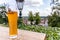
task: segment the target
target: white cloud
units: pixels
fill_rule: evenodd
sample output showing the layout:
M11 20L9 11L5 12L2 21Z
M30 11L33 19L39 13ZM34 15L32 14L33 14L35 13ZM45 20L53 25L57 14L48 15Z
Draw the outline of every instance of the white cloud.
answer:
M35 13L36 12L40 12L40 14L38 15L42 16L46 16L50 15L51 11L51 6L49 6L41 10L40 8L33 8L35 7L32 8L28 6L26 6L23 11L23 16L28 16L30 10L31 11L32 11L34 15Z
M0 0L0 4L4 3L5 1L4 0Z
M39 15L43 16L47 16L51 14L51 6L46 7L43 11L41 10L40 12L42 13Z
M43 4L43 0L37 0L39 1L35 0L30 1L34 4L34 3L37 4Z
M25 0L25 5L30 6L38 6L43 5L43 0L37 0L39 1L35 0Z
M39 7L44 4L43 1L44 0L25 0L24 8L22 14L22 16L28 16L30 10L31 11L32 11L34 15L36 13L34 12L39 12L40 10L36 7ZM35 7L35 8L34 9L34 7Z

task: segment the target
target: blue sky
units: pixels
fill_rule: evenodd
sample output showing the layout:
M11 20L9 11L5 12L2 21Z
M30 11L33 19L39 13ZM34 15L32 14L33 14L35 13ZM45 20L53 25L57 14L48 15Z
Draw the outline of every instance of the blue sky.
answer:
M40 12L40 14L38 15L42 16L46 16L50 15L51 11L51 5L50 7L51 0L25 0L24 7L22 12L22 16L28 16L30 10L31 11L32 11L34 15L35 13L36 12ZM0 4L5 3L3 2L8 3L9 3L11 7L11 8L15 8L16 6L15 7L16 3L15 0L8 0L10 1L6 0L0 0ZM14 7L11 6L13 3ZM15 5L14 6L14 4L15 4Z

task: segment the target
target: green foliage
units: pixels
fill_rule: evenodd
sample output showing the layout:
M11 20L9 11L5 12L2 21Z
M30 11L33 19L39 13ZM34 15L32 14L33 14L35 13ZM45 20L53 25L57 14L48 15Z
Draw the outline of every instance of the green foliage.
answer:
M8 19L6 15L4 19L3 17L3 23L8 24Z
M2 18L2 15L0 13L0 18Z
M60 25L60 15L59 17L55 11L53 15L52 13L52 16L48 16L48 22L49 26L56 27L60 27L59 23Z
M34 17L31 11L29 13L29 18L27 19L31 22L31 26L33 23L32 22L34 21Z
M0 8L5 9L5 6L0 6Z
M41 33L45 33L47 35L47 39L45 40L60 40L60 28L54 27L44 27L40 26L28 25L23 25L25 26L21 26L20 29L32 31Z
M18 27L19 28L23 26L23 18L18 18L18 25L17 23Z
M35 15L35 22L36 20L35 24L38 25L40 22L40 18L39 13L38 11Z
M5 6L0 6L0 9L2 9L0 12L0 20L1 22L0 23L4 23L7 24L8 20L7 21L7 16L5 15L6 11L6 10Z
M22 21L23 23L22 18L18 18L18 25L22 23Z
M28 19L31 23L32 26L33 23L32 22L35 21L35 23L37 26L40 22L40 19L39 12L36 13L35 16L33 15L31 11L29 13L29 18Z
M3 22L2 15L0 13L0 24L4 23Z

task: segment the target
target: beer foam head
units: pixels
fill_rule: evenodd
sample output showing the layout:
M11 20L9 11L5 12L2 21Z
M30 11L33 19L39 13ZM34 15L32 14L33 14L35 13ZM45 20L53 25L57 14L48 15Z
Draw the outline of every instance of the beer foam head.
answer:
M18 8L17 7L16 1L14 0L10 0L5 4L7 4L7 8L6 6L8 12L8 8L12 10L10 11L17 11Z

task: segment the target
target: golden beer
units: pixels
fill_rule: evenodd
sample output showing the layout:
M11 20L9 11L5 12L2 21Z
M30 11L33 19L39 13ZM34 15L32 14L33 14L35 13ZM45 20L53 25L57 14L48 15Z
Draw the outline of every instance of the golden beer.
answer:
M16 38L17 34L17 24L18 16L17 12L13 11L8 11L7 13L8 17L9 27L9 33L10 37L14 37L15 36Z

